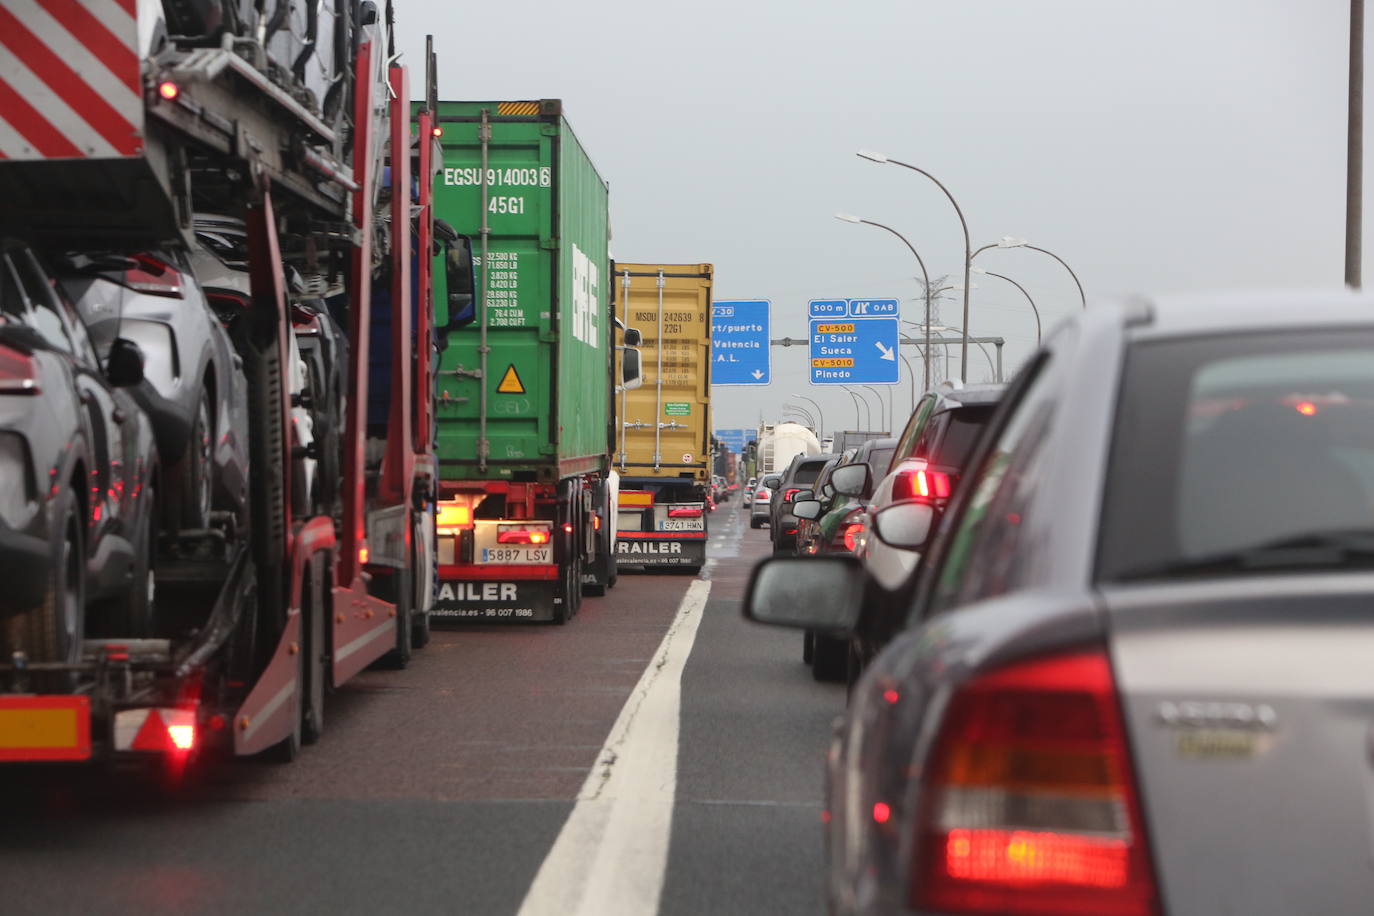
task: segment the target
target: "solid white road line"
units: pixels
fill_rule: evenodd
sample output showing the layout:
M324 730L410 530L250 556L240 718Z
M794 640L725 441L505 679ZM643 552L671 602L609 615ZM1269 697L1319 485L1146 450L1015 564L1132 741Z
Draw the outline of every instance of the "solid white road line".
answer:
M676 616L614 724L595 765L580 790L576 804L534 880L519 910L519 916L640 916L657 912L667 865L675 793L680 717L681 675L691 651L711 587L709 581L692 581Z

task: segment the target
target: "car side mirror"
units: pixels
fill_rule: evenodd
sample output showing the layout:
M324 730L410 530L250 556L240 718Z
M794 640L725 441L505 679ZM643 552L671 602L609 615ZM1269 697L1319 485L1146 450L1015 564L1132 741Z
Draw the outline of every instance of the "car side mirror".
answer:
M640 350L633 347L623 347L621 351L621 373L620 386L626 390L633 390L639 388L642 384L642 358Z
M626 328L623 335L624 341L624 345L628 347L634 347L639 346L642 342L642 335L638 328Z
M815 494L812 489L801 489L793 494L792 501L794 503L806 500L815 500Z
M829 483L834 488L836 492L848 496L861 497L871 486L871 471L866 463L855 463L836 468L832 471Z
M822 513L822 503L814 499L806 499L795 502L792 508L792 514L799 519L814 520L820 517Z
M780 488L781 484L781 478L776 475L771 475L762 479L762 486L771 490L776 490Z
M926 503L907 501L888 506L873 514L872 526L878 539L892 547L913 551L923 551L929 543L939 517L938 510Z
M770 625L812 630L842 636L852 632L859 616L864 584L864 569L855 558L847 556L817 557L778 557L767 559L755 566L747 588L743 609L746 619Z
M138 344L125 338L116 338L112 343L106 360L105 375L110 385L114 387L129 387L137 385L144 380L144 356Z

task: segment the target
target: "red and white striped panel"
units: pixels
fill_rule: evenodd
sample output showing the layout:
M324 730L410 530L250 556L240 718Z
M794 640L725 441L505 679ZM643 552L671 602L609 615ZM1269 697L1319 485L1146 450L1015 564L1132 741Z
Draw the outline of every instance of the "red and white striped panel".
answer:
M137 0L0 0L0 159L18 160L127 157L141 154L144 118L141 91L137 7L143 5L145 18L160 16L160 4L141 3Z

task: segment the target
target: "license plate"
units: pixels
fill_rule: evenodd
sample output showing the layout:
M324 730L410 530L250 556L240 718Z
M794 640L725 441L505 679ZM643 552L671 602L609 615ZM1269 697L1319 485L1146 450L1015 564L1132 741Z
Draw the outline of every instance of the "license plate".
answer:
M89 698L82 696L0 696L0 761L38 761L85 760L91 756Z
M513 547L483 548L481 562L486 563L515 564L541 564L546 565L552 563L552 552L550 546L540 547Z
M660 530L667 531L698 531L703 530L703 521L700 519L671 519L664 519Z

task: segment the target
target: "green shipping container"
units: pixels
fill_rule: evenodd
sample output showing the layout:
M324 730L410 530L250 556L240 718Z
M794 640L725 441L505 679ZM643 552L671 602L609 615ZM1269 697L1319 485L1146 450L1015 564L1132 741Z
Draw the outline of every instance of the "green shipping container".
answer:
M613 345L609 310L608 189L563 116L559 100L505 102L439 102L443 163L435 179L435 215L472 240L481 295L478 321L448 333L437 386L438 452L441 480L504 480L546 482L607 468L611 446ZM482 320L486 320L488 352L485 378L478 378ZM436 294L436 327L447 323L443 295ZM485 390L486 469L479 457L483 434L482 386ZM483 171L483 112L488 124L485 177ZM482 236L484 214L488 233Z

